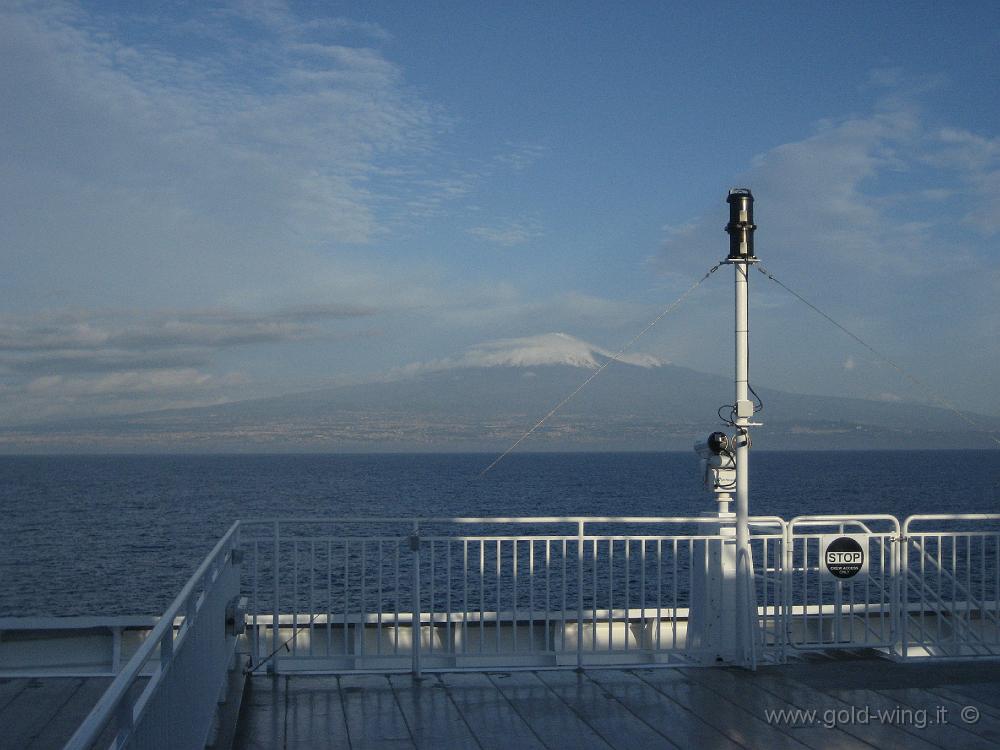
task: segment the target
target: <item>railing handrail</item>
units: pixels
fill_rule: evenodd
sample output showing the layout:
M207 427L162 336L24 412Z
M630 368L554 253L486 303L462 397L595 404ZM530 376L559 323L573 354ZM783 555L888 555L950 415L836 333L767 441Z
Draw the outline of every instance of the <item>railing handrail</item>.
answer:
M205 558L161 617L147 638L115 678L65 746L64 750L83 750L90 747L104 730L132 686L141 675L142 669L169 630L174 627L175 619L181 614L189 599L220 553L224 551L241 526L241 521L236 521Z
M558 524L601 523L685 523L718 524L720 519L714 516L552 516L529 517L525 516L474 517L399 516L323 516L319 517L279 517L243 519L239 522L243 527L279 524L332 524L336 523L367 524L399 523L412 524L448 523L457 524ZM756 525L784 525L784 520L777 516L751 516L749 522Z
M936 520L935 521L949 520L955 521L994 520L1000 520L1000 513L969 513L947 514L914 514L907 517L904 521L902 527L904 536L909 535L909 527L912 522ZM960 531L944 532L945 534L954 533L964 533Z
M901 526L897 517L889 514L808 514L794 517L787 522L787 527L792 534L796 525L808 525L815 526L832 525L838 523L853 523L861 527L865 533L880 535L892 532L873 531L862 521L888 521L892 522L896 535L900 533Z

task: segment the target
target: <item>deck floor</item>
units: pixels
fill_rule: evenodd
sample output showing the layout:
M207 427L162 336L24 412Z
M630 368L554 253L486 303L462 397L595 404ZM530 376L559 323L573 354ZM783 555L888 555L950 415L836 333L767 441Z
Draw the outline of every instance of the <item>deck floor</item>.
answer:
M0 750L54 750L63 746L96 703L111 681L111 677L48 677L44 678L0 678Z
M1000 661L898 664L866 653L817 657L787 665L762 667L755 673L733 668L691 668L449 673L427 675L418 682L408 675L303 676L256 677L248 684L234 748L484 748L502 750L529 748L824 748L986 749L1000 747ZM776 717L769 712L795 709L816 710L815 718ZM962 709L979 714L976 722L962 720Z

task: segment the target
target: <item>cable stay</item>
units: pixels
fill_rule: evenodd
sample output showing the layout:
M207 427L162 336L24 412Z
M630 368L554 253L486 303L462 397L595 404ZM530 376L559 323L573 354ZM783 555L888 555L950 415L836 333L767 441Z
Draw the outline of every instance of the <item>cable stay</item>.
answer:
M920 390L929 398L953 413L972 427L987 434L993 442L1000 446L1000 438L984 427L945 398L939 395L925 383L910 373L894 361L871 345L778 279L761 265L757 263L757 269L769 279L784 289L804 304L866 349L881 361L893 368L901 375Z
M522 435L479 474L479 478L483 477L565 405L588 385L610 365L619 360L633 344L676 308L707 279L723 265L725 261L721 261L712 267L683 293L665 308L640 331L627 342L619 348L617 352L603 363L585 380L578 387L559 402L544 416Z

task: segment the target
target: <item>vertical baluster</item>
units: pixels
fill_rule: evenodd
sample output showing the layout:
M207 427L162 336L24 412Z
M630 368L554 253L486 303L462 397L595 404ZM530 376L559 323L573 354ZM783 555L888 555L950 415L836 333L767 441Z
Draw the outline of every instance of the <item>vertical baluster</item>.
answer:
M582 667L583 620L583 576L584 532L584 521L578 521L577 548L577 607L576 630L577 658L577 668Z
M551 606L550 595L551 573L551 558L550 549L551 539L546 537L545 542L545 620L544 624L545 636L545 650L550 651L550 620Z
M410 543L412 562L412 584L413 596L411 621L412 643L412 673L414 677L419 679L421 675L421 645L422 635L420 567L420 543L418 522L414 522Z
M966 557L966 599L965 618L967 623L971 626L971 615L972 603L971 599L973 591L972 581L971 577L972 571L972 543L973 537L970 535L965 535Z
M762 645L766 645L766 635L769 625L768 598L769 594L768 579L768 540L765 536L761 538L762 552L762 579L763 601L763 626L761 630Z
M468 562L468 539L463 539L463 604L462 627L462 651L463 655L468 653L468 615L469 611L468 592L468 579L469 575Z
M452 634L452 604L451 600L452 592L452 548L453 542L449 539L444 542L446 549L446 568L447 572L446 581L446 652L454 653Z
M688 568L688 584L687 588L688 596L688 614L690 623L691 606L693 603L693 594L695 590L693 582L693 575L695 566L694 553L694 540L688 537L687 542L687 555L689 563ZM706 542L704 546L707 553L708 547L708 543Z
M640 612L641 636L639 642L641 647L645 645L646 639L646 586L645 582L646 562L646 557L645 552L646 546L646 538L640 539L640 555L641 559L640 578Z
M397 539L394 545L394 608L393 619L394 623L393 642L393 652L394 656L399 656L400 622L401 611L400 590L400 547L401 541Z
M497 538L496 543L495 565L496 591L496 609L494 621L495 623L495 650L498 655L501 651L501 635L500 631L501 615L501 539Z
M675 536L672 541L672 601L671 648L676 651L677 645L678 605L678 590L679 586L678 571L678 540ZM690 617L690 602L689 604L689 619Z
M567 541L565 537L562 540L562 553L561 557L562 569L562 595L561 618L561 624L563 636L563 651L566 651L566 641L565 643L567 628L566 620L567 600Z
M657 538L656 543L657 590L656 603L656 650L661 650L662 610L662 538Z
M367 608L367 583L366 579L367 575L367 540L363 538L360 541L360 591L359 622L357 626L357 632L356 641L359 645L359 655L365 655L367 650L366 642Z
M512 650L516 655L517 649L518 602L518 538L513 538L512 543L512 627Z
M951 619L952 626L951 633L953 643L957 642L957 629L954 624L958 618L958 594L956 585L958 580L957 559L958 536L950 536L951 558Z
M987 538L985 534L980 537L980 580L981 584L980 599L982 609L980 619L981 622L988 622L986 607L987 597L986 575L985 558L986 558Z
M593 595L591 613L591 651L597 654L597 634L598 626L597 622L598 596L598 547L599 541L596 537L591 540L592 558L592 589Z
M435 554L436 542L432 537L428 542L429 552L429 573L430 581L429 614L429 653L433 654L434 650L435 616L435 564L436 552Z
M609 554L609 586L608 609L607 623L608 633L608 641L607 648L610 652L613 646L614 618L614 583L613 579L614 569L614 538L609 536L608 540Z
M254 629L253 652L253 665L255 666L260 663L260 630L261 626L260 621L260 611L258 593L259 565L259 541L254 538L254 557L252 579L252 608Z
M316 615L315 600L315 540L310 540L310 557L309 564L310 574L309 597L309 619L308 623L309 633L309 654L311 658L314 654L314 624Z
M293 657L297 655L297 640L296 635L298 631L298 612L299 608L298 589L298 561L299 556L298 551L299 540L295 539L293 543L293 585L292 608L292 616L291 645Z
M624 583L625 593L625 615L623 625L624 648L627 652L629 650L630 630L631 579L630 566L630 541L627 537L624 541L625 549Z
M343 589L342 612L343 642L343 651L345 658L349 652L350 630L348 616L348 611L350 608L350 579L349 556L349 539L344 537L344 566Z
M485 650L485 622L485 547L486 539L484 538L479 540L479 569L480 579L479 583L480 597L479 627L480 641L480 654L483 654Z
M383 539L379 538L377 542L377 557L378 571L377 575L376 626L376 654L380 656L382 652L383 598L384 587L383 582Z
M528 538L529 560L529 610L528 633L529 652L534 652L534 642L533 638L534 628L534 556L535 538Z
M280 551L280 529L279 522L275 521L273 525L273 606L271 651L275 652L271 662L271 668L274 673L278 674L278 645L280 641L280 628L279 607L280 589L279 585Z
M333 653L332 640L332 613L333 609L332 600L333 596L332 579L332 539L328 539L326 548L327 566L326 609L326 625L327 657L332 657Z

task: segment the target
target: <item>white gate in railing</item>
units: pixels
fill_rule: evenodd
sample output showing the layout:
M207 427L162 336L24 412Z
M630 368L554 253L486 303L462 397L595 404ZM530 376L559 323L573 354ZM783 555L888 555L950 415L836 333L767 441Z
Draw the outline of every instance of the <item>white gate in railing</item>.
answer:
M897 641L899 629L897 618L898 584L897 544L901 527L896 517L880 514L864 514L855 516L835 515L798 516L787 523L783 571L786 597L783 608L786 645L792 649L892 648ZM841 537L846 535L858 541L867 559L866 575L841 580L828 573L822 559L823 543L833 537Z

